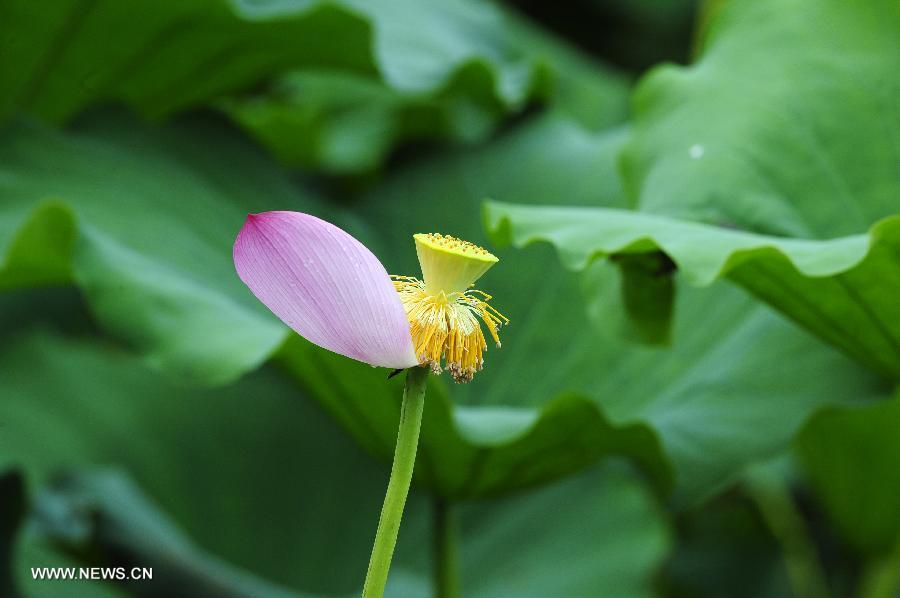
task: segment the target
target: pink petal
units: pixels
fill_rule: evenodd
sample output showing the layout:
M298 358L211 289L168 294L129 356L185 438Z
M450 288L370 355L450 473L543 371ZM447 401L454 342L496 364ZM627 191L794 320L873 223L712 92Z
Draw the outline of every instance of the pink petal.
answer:
M238 274L259 300L284 322L306 339L326 349L375 366L406 368L417 364L407 318L398 295L383 265L365 246L340 228L308 214L285 211L275 211L249 215L234 244L233 257Z

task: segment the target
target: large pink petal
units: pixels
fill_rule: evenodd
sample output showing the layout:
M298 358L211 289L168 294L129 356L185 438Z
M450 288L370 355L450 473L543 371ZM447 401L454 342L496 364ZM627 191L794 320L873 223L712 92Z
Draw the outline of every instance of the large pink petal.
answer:
M405 368L417 364L407 319L399 297L383 265L365 246L340 228L313 216L297 212L275 211L249 215L234 244L233 255L238 275L262 303L290 327L310 341L329 350L375 366Z

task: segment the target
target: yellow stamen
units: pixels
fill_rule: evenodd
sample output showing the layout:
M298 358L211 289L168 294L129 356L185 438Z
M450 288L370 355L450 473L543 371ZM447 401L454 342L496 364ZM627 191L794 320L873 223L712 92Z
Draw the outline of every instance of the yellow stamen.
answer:
M491 296L469 287L495 263L499 260L486 250L457 238L435 234L418 234L414 238L424 280L406 276L393 276L395 287L399 294L409 320L416 353L421 364L430 366L435 373L440 373L442 359L456 382L468 382L483 365L483 356L487 344L478 319L484 322L496 346L501 347L497 329L509 321L489 304Z

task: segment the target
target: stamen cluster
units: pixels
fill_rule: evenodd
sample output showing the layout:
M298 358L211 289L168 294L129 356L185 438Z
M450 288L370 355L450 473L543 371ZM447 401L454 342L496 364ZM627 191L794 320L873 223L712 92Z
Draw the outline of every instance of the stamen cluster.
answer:
M442 373L442 359L455 382L463 383L471 381L477 371L481 370L484 363L483 356L487 344L478 319L484 322L497 347L501 346L497 331L500 326L509 323L507 319L488 304L492 297L473 288L463 292L450 292L429 293L424 282L414 277L402 276L392 276L395 285L410 323L415 352L421 364L430 366L433 372ZM472 247L478 246L456 240Z

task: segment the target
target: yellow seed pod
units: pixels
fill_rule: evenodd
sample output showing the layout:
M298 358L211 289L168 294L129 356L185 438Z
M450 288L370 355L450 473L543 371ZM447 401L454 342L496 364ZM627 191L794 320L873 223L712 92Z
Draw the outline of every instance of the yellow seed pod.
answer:
M447 294L464 292L491 267L498 262L498 258L486 250L469 242L450 236L433 233L413 235L427 293L436 295L442 292Z

